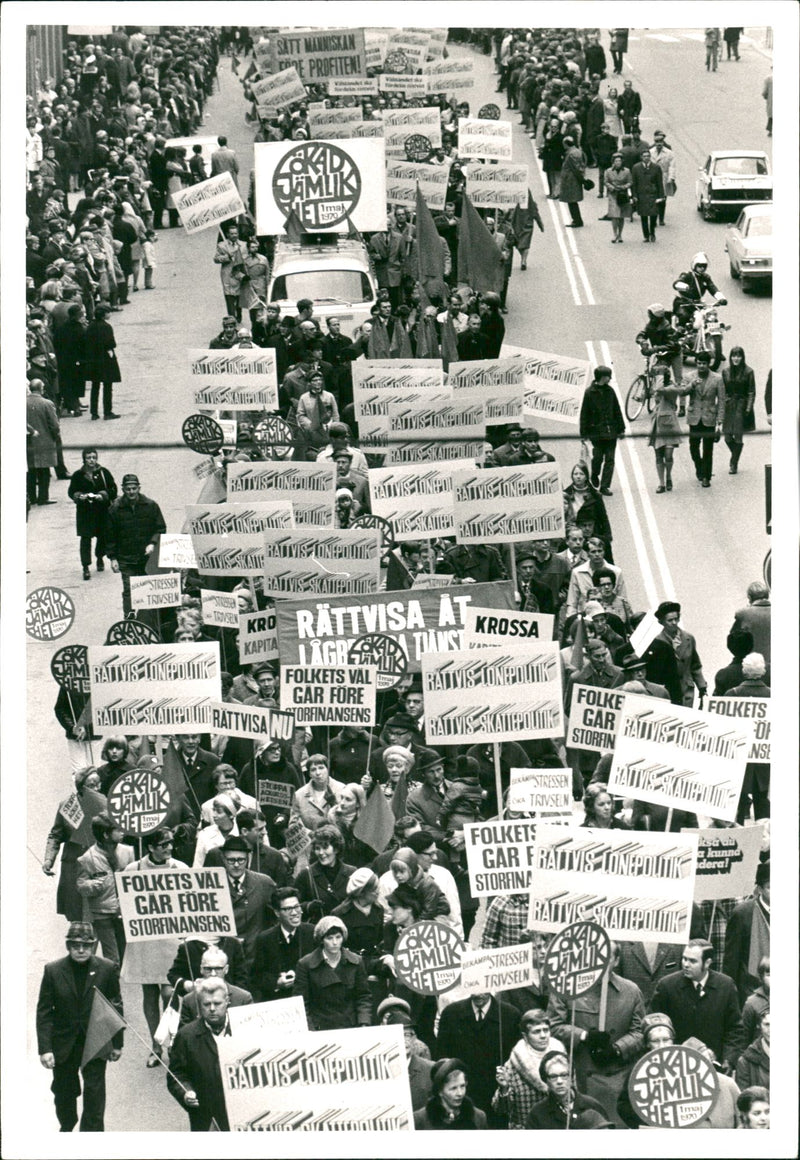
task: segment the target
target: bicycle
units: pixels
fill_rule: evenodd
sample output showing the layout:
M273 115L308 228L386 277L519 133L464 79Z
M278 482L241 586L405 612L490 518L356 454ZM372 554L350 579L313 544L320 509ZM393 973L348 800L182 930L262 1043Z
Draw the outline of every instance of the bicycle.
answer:
M669 365L665 360L666 352L662 349L652 349L642 348L642 353L646 354L646 366L644 372L636 376L629 387L625 399L625 414L629 421L633 421L638 418L646 405L648 413L652 413L656 380Z

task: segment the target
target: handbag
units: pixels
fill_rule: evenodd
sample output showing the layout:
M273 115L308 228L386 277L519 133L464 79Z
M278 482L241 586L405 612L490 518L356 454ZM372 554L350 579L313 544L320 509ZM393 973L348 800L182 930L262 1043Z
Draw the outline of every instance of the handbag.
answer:
M675 196L677 189L676 181L668 179L665 184L665 191L667 196L670 197Z
M630 200L628 190L624 188L615 191L615 198L618 205L623 207L628 205Z
M595 184L593 180L584 177L582 184L585 191L589 191L595 188Z
M163 1012L153 1037L154 1041L163 1049L169 1050L180 1026L180 1014L183 1003L183 998L181 995L177 1007L173 1006L171 1001Z

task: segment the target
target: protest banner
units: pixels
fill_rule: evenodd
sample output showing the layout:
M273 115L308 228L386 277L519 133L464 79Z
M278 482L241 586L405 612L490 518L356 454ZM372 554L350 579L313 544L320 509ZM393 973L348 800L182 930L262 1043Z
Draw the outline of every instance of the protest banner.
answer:
M363 112L360 105L341 108L331 108L324 105L313 110L309 106L309 127L315 135L320 131L324 132L337 126L360 122L363 118Z
M25 603L25 632L33 639L44 642L55 640L66 634L74 623L76 612L75 604L72 598L65 590L52 586L44 586L34 590L27 595Z
M713 1110L719 1097L720 1085L714 1065L700 1052L683 1044L655 1048L635 1062L628 1080L628 1093L632 1109L646 1125L658 1128L686 1128L692 1126Z
M498 820L482 823L466 823L464 833L470 889L473 898L488 897L527 893L532 879L533 851L537 829L545 819ZM548 825L560 824L548 818Z
M203 576L242 576L253 577L263 575L265 559L263 532L256 533L220 533L196 535L191 536L196 558L196 569Z
M770 763L771 759L771 735L772 703L769 698L723 696L709 698L707 705L708 712L737 719L752 720L754 729L754 735L747 757L748 762Z
M278 71L277 64L277 51L274 38L254 43L253 50L254 61L259 72L262 77L274 72Z
M602 688L575 683L572 689L572 695L566 740L566 747L603 752L611 752L614 748L626 694L618 690Z
M331 78L328 82L328 91L330 95L344 97L366 95L378 95L378 77L370 77L360 76L358 77L341 77Z
M276 609L281 657L284 663L315 664L346 664L348 651L356 639L368 632L385 632L398 641L409 659L409 671L419 673L421 657L427 652L442 652L463 648L463 632L466 610L471 603L490 608L511 609L515 607L511 582L501 581L452 587L443 590L382 592L360 599L344 596L321 601L281 601Z
M290 1030L265 1034L255 1021L217 1040L221 1081L231 1132L389 1132L413 1130L413 1119L406 1053L401 1026L386 1026L299 1033Z
M224 628L228 628L239 631L239 607L237 598L234 594L213 590L200 590L203 624Z
M228 536L233 533L257 535L269 529L293 529L294 523L291 500L244 504L233 503L213 504L195 504L186 506L186 526L191 535L209 535Z
M134 768L126 771L113 782L107 793L108 812L113 821L117 823L126 835L139 837L150 832L163 824L170 810L171 796L167 784L158 771Z
M205 732L209 724L211 702L220 700L219 642L204 641L196 643L179 643L166 646L157 644L132 646L123 650L112 646L89 646L90 682L93 726L101 734L157 735Z
M388 93L402 93L409 98L426 97L428 92L427 77L420 75L382 73L379 78L379 87L381 92Z
M279 110L295 103L301 103L307 100L307 93L298 71L293 65L251 83L251 93L259 106L268 106Z
M211 416L197 413L188 415L182 425L182 438L188 447L199 454L212 456L218 453L224 443L225 438L223 429L218 421Z
M285 832L285 849L292 862L296 865L298 860L305 856L311 845L311 833L305 826L298 815L292 817Z
M384 137L386 157L397 156L405 158L405 141L408 137L418 135L426 137L434 148L442 145L440 111L438 107L424 106L384 111L383 117Z
M512 161L512 122L497 120L485 120L478 118L458 118L458 153L460 158L475 158L499 161Z
M107 631L105 645L130 645L157 643L161 640L159 633L148 624L138 620L134 617L113 623Z
M448 389L445 385L441 361L430 359L396 360L389 359L381 360L359 359L352 363L352 375L355 412L357 420L373 414L387 414L389 400L393 394L398 395L409 392L446 393Z
M364 29L354 28L308 29L282 29L275 39L277 65L280 70L293 66L303 82L315 85L323 83L335 78L361 77L367 73Z
M358 665L330 667L298 666L281 663L281 703L293 711L296 725L344 725L367 726L375 724L375 703L377 687L377 667Z
M318 141L257 142L254 146L257 230L259 234L283 234L287 217L294 211L304 230L314 232L346 232L353 226L360 231L386 230L385 156L383 140L379 138L343 139L335 144Z
M387 412L389 442L433 439L478 440L483 439L485 430L485 400L482 392L477 389L431 395L410 401L396 402L390 400Z
M453 574L432 574L428 572L419 572L414 577L412 584L412 588L416 589L421 588L444 588L450 586L455 582L455 578Z
M121 915L127 943L144 942L167 938L203 939L205 935L236 936L236 927L227 875L223 868L206 867L199 869L164 870L158 869L117 871L115 875Z
M285 998L258 1003L252 1003L242 1006L229 1006L228 1017L232 1034L236 1035L241 1031L255 1025L262 1034L284 1033L291 1034L309 1031L303 1000L300 996L290 996Z
M760 825L737 828L684 829L681 833L696 834L698 839L698 855L694 896L696 902L746 897L752 894L764 834Z
M443 442L436 440L427 441L417 440L388 443L388 435L384 462L384 466L395 466L407 464L437 463L463 460L478 465L483 463L485 456L485 444L482 440Z
M51 673L57 684L68 693L89 694L88 648L84 645L73 644L64 646L52 655L50 666Z
M414 992L427 995L438 995L450 990L459 983L464 944L452 926L433 920L422 920L411 925L401 932L396 941L393 951L394 964L397 978Z
M179 572L130 577L130 585L131 605L134 610L143 609L153 609L180 606L182 602L181 583L181 576Z
M201 154L206 172L210 172L212 155L219 147L216 135L203 137L171 138L166 141L164 148L184 149L186 158L190 158L193 153L193 148L196 144L201 146Z
M498 543L564 537L564 517L560 471L558 463L549 463L482 469L456 470L453 476L453 502L457 543Z
M586 992L599 980L611 959L611 943L607 933L596 922L573 922L556 934L547 947L543 963L543 969L551 992L570 1002Z
M378 591L380 576L381 538L377 529L337 529L328 532L309 530L263 532L264 552L264 592L273 596L308 593L337 595L344 594L363 595Z
M275 739L283 741L291 741L294 728L294 718L292 713L271 708L252 705L244 705L237 702L217 702L210 705L209 727L211 732L223 734L229 737L257 740L266 740Z
M448 28L435 28L427 30L429 34L429 40L426 58L428 62L439 60L443 55L449 32ZM465 58L460 58L462 65Z
M550 641L553 637L554 616L548 614L517 612L511 614L499 613L494 609L477 607L473 605L467 611L464 636L465 647L470 648L501 644L508 641L523 640L537 640Z
M610 793L734 822L747 760L754 738L754 723L752 719L731 720L713 713L627 693L622 710L608 785Z
M377 28L365 27L366 65L368 69L376 69L381 67L385 58L389 35L389 30L385 28Z
M478 119L493 120L499 120L501 116L501 112L499 106L494 103L487 103L478 108L477 115Z
M290 457L293 451L294 443L294 437L292 429L287 422L277 415L271 415L264 418L254 427L252 436L253 440L261 449L263 457L269 459L286 459Z
M275 659L279 656L276 615L274 608L251 612L241 612L239 616L239 632L238 643L240 664L252 664L258 661Z
M526 419L547 418L578 425L583 397L591 377L591 364L586 360L503 345L501 354L518 356L523 364L525 386L524 415Z
M420 70L424 65L431 40L431 30L419 28L397 28L390 29L386 52L401 52L405 55L409 72L414 73Z
M456 396L463 390L480 391L484 399L486 427L520 422L523 416L524 386L522 370L517 360L509 359L477 360L450 363L447 381Z
M83 36L90 37L111 35L114 31L114 26L88 25L68 25L67 30L67 36Z
M257 784L257 798L259 805L289 811L294 794L294 787L286 783L259 778Z
M329 123L316 127L312 132L312 137L317 140L330 140L353 139L372 137L382 138L382 124L377 121L366 121L359 119L342 124ZM360 109L355 111L360 113Z
M451 57L445 60L441 59L427 64L423 68L423 74L426 84L426 91L428 95L443 93L450 94L475 88L475 77L473 60L468 57Z
M172 194L174 204L186 233L191 235L205 230L246 212L245 208L231 173L226 171Z
M61 803L59 807L58 812L73 829L78 829L83 821L85 815L82 806L75 791L70 796Z
M407 206L416 206L416 185L430 210L443 210L450 176L450 164L438 166L400 160L386 159L386 188L387 202Z
M453 474L457 468L473 466L468 460L451 462L369 469L368 474L372 511L391 522L396 542L453 534L453 517L452 484Z
M197 567L197 562L190 534L182 533L167 533L160 536L158 552L158 567L163 568L171 568L188 569Z
M507 163L487 166L477 162L465 166L463 171L466 178L466 194L475 207L504 211L527 205L529 186L529 171L527 165Z
M231 502L241 503L291 501L296 527L316 527L333 528L334 514L336 468L332 461L308 462L268 462L232 463L228 464L228 497Z
M586 920L597 922L613 940L623 941L686 942L689 936L697 856L696 835L653 832L635 832L554 826L543 822L537 829L531 862L528 927L547 932L558 932L565 924Z
M466 950L462 954L460 986L466 994L493 994L507 990L529 986L537 981L534 971L533 943L527 942L519 945L507 946L490 949Z
M630 643L632 649L638 657L642 657L652 641L662 630L662 626L653 613L648 611L631 634Z
M428 745L466 744L559 736L563 734L561 671L558 642L553 641L471 649L442 655L429 654L422 657L422 684L425 703L425 734Z
M567 811L572 809L572 769L555 766L554 768L511 768L510 773L510 786L507 809L515 812L536 813L547 810Z
M373 665L377 668L377 690L382 691L394 688L402 681L408 670L408 659L402 647L394 638L382 633L368 633L358 638L348 650L347 658L348 664Z
M188 349L188 366L192 405L203 408L239 411L244 410L276 411L278 407L276 355L274 349L253 347L233 350Z

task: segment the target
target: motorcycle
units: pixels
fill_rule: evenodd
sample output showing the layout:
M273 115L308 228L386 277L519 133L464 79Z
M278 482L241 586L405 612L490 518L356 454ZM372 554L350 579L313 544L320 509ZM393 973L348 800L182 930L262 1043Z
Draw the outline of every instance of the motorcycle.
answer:
M720 306L728 304L723 300L706 305L684 296L690 287L684 282L677 280L672 284L679 296L673 303L673 312L677 326L682 332L682 354L685 361L694 361L694 356L701 350L709 352L712 356L711 369L715 372L723 360L722 337L723 332L732 328L720 320L718 310Z

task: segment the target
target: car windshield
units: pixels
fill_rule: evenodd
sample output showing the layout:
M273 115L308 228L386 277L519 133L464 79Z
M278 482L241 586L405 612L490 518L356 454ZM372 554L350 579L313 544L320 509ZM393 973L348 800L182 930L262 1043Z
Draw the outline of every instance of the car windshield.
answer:
M297 301L307 297L316 303L332 303L358 304L371 302L373 298L369 280L362 271L331 269L299 272L280 276L276 278L272 288L271 301Z
M763 237L772 235L772 220L771 215L759 215L751 217L745 224L745 228L744 233L749 237Z
M725 157L716 159L714 167L714 175L743 176L763 176L768 174L766 159L755 157Z

